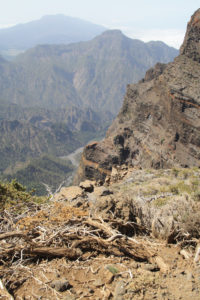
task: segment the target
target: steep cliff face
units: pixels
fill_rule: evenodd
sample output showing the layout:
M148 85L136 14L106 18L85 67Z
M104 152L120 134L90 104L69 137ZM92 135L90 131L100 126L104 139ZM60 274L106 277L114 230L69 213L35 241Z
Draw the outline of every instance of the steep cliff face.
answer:
M88 178L103 179L110 174L113 166L125 164L137 167L146 168L169 168L175 166L195 166L200 167L200 86L199 82L200 74L200 9L198 9L191 18L188 24L187 30L183 44L180 50L180 54L173 62L166 65L161 64L157 64L154 69L147 71L145 78L137 84L128 85L122 108L120 112L109 129L106 138L101 142L88 145L84 150L76 180L83 178Z

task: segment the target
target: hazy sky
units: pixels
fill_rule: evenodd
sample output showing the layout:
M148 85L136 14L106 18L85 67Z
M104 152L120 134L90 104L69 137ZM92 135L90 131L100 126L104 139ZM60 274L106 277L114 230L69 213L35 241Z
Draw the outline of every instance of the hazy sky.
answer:
M109 28L116 28L120 29L127 35L133 38L138 38L145 41L154 40L162 40L168 44L178 48L182 43L187 23L191 16L200 6L200 0L118 0L0 0L0 27L4 27L12 24L23 23L38 19L45 15L54 14L64 14L68 16L76 17L90 21L94 23L103 25Z

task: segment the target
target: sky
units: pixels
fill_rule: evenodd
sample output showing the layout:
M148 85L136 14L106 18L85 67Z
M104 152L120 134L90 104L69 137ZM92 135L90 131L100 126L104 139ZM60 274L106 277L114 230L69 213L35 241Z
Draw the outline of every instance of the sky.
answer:
M77 17L101 25L103 25L110 29L121 29L123 33L132 38L140 39L146 42L152 40L160 40L171 46L179 48L183 40L187 24L191 16L200 6L200 0L169 0L165 1L159 0L0 0L0 27L2 28L21 23L25 23L39 19L45 15L63 14L67 16Z

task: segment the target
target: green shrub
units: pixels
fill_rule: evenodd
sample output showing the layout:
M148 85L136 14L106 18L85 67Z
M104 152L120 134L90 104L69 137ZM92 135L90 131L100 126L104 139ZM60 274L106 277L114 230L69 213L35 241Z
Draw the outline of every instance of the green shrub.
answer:
M164 198L159 198L153 201L153 204L157 207L161 207L167 204L168 200L168 198L166 197L162 197Z
M173 176L177 177L179 173L179 170L177 168L173 168L172 171Z
M6 210L18 211L19 212L24 211L24 210L30 202L34 202L40 204L45 202L49 199L46 197L39 197L31 196L33 195L25 190L27 189L15 180L13 180L9 183L10 182L0 182L0 212Z

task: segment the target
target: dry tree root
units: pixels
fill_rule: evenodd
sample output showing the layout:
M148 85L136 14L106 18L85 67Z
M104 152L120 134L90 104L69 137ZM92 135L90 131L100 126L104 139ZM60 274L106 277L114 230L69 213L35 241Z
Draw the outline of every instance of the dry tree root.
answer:
M53 234L45 240L40 241L41 236L37 238L37 244L34 236L30 237L18 231L5 233L0 235L0 239L9 239L18 238L20 246L10 247L6 247L6 243L4 248L0 250L1 257L7 259L13 257L21 256L32 258L36 257L39 258L44 258L65 257L70 260L74 260L82 257L83 253L88 252L92 252L95 256L95 253L102 253L107 255L122 256L126 256L138 261L149 261L157 264L160 269L164 272L168 272L168 267L161 258L157 256L155 251L151 247L150 245L124 235L114 229L107 223L105 223L102 219L101 222L88 218L87 220L79 221L80 228L68 227L68 230L61 230ZM55 243L54 239L59 238L59 240ZM83 227L87 224L87 228ZM69 247L65 247L67 243ZM38 231L36 231L38 235Z
M78 249L59 248L57 246L56 248L50 247L39 247L37 248L29 249L24 251L25 253L26 254L35 255L39 257L44 257L48 258L55 257L65 257L71 260L74 260L78 258L82 255L82 252Z
M107 256L124 257L138 261L147 261L156 264L162 272L168 272L169 268L161 257L158 256L154 245L148 239L132 237L125 234L123 230L121 232L118 228L122 225L130 229L130 224L123 224L123 222L116 222L113 220L104 220L101 218L92 218L84 215L80 217L72 217L65 221L57 222L46 221L38 223L33 222L31 226L25 227L18 230L16 224L7 221L1 223L0 246L0 251L1 263L3 267L0 271L0 275L2 282L6 287L10 287L10 283L6 285L10 281L11 271L14 267L16 274L21 274L21 268L25 267L34 262L43 259L49 260L53 258L59 258L63 257L69 260L85 260L92 257L97 257L100 253ZM16 276L15 282L17 286L18 275ZM27 220L31 219L28 215ZM23 283L23 275L22 280Z
M25 234L22 232L16 231L12 231L14 232L9 232L1 234L0 235L0 240L1 240L12 237L22 237L26 238Z

